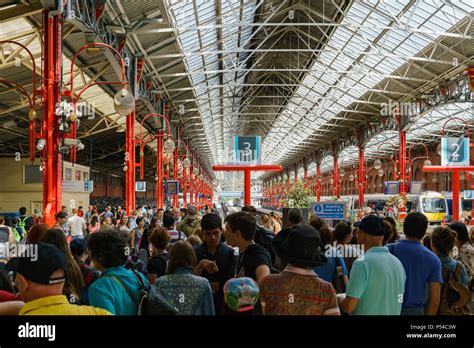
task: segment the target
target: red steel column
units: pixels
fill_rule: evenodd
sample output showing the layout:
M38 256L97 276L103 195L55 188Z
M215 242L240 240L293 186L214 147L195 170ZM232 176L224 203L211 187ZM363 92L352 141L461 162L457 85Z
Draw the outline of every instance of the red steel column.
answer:
M364 158L364 149L363 147L359 146L359 165L358 182L359 188L358 186L359 204L359 210L360 208L361 210L364 205L364 170L365 172L364 163L365 159Z
M186 166L185 168L183 164L183 172L182 170L183 176L183 181L182 179L183 185L182 191L183 193L183 207L186 208L187 206L187 185L186 170Z
M399 166L400 172L401 186L401 190L404 195L406 192L406 139L406 132L404 131L400 131L399 138L400 143L399 146L400 153L399 154Z
M126 211L128 215L136 208L135 199L135 142L134 138L135 122L135 111L126 116L126 163L127 167L126 176Z
M193 174L193 166L190 167L189 188L190 199L189 204L192 205L193 205L194 201L193 196Z
M56 106L60 99L60 88L62 81L62 25L61 16L56 16L49 18L49 11L44 10L43 14L44 32L43 36L44 40L44 58L43 85L44 105L43 109L44 127L43 132L46 141L44 161L43 178L43 202L44 222L50 226L55 225L55 214L58 212L62 202L62 155L58 151L60 136L55 112Z
M157 203L157 208L162 208L163 206L163 175L164 177L163 168L163 132L159 131L157 138L157 174L158 178L157 183L157 198L156 205Z
M244 172L244 205L250 205L251 203L251 170L249 169L245 169Z
M320 201L321 193L321 168L320 163L317 163L317 199L318 203Z
M333 195L339 198L339 180L338 163L338 159L335 155L334 160L333 179L334 183L333 190Z
M177 181L178 179L178 146L176 146L174 151L173 166L173 180ZM173 199L173 207L178 207L178 205L179 189L174 196Z
M304 188L307 188L308 186L308 168L306 167L304 167L304 176L303 178Z
M454 170L452 173L452 180L453 196L452 205L453 217L453 221L459 221L459 213L460 183L460 178L459 171Z

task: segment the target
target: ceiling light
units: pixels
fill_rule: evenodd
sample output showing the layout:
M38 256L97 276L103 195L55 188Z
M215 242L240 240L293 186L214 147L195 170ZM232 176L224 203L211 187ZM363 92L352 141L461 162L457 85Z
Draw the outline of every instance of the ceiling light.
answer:
M114 105L116 112L123 116L126 116L130 114L134 109L134 102L135 102L133 94L129 88L125 87L119 91L115 94L114 99Z
M37 150L42 151L43 151L44 147L45 147L46 143L45 139L39 139L36 146Z

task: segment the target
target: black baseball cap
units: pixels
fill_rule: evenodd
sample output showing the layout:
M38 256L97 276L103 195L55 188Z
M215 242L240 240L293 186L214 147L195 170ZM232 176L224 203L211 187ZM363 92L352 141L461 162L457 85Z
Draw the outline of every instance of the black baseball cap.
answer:
M36 283L47 285L56 284L66 281L67 265L66 255L54 245L45 243L27 245L31 252L29 253L25 251L21 256L12 258L7 264L5 268L9 271L13 271L22 275L27 279ZM57 278L51 278L51 274L60 269L64 270L64 276ZM33 248L37 248L35 254Z
M87 249L87 241L83 238L76 238L71 241L70 246L71 254L79 256L85 253Z
M384 236L386 233L386 229L382 219L379 217L375 215L369 215L365 217L358 224L358 226L354 225L364 232L371 235L378 236Z

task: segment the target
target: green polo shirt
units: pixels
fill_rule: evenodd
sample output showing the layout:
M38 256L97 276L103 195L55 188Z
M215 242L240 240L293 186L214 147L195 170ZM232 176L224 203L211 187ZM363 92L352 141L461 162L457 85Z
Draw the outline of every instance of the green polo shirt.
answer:
M360 258L355 261L352 267L346 293L347 296L359 299L357 306L353 313L356 315L400 315L402 307L406 276L402 263L396 257L389 253L387 247L372 247Z

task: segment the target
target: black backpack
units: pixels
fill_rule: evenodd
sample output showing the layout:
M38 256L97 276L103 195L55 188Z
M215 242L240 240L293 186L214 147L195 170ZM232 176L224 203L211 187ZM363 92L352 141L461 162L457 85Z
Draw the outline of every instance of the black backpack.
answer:
M275 237L274 232L257 225L254 240L255 243L258 244L264 248L268 251L271 257L272 265L275 261L275 252L272 245L274 238Z

